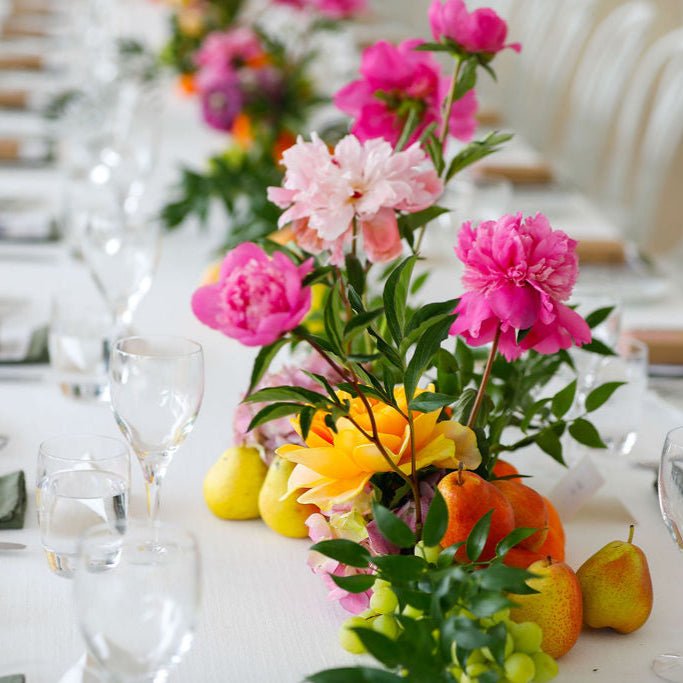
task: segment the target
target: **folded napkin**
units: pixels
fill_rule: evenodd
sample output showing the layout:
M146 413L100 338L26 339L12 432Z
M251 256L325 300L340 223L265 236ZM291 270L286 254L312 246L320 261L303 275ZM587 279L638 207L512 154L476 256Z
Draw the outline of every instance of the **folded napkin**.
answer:
M617 265L621 265L625 263L627 259L627 252L626 245L622 242L618 240L609 240L589 239L587 240L579 240L576 251L581 264Z
M628 335L639 340L648 346L650 364L659 365L683 365L683 329L633 329L628 331Z
M48 340L48 329L46 325L37 329L32 330L28 328L13 328L2 335L0 347L0 366L35 364L49 363Z
M20 470L0 477L0 529L18 529L23 528L27 497L24 472Z
M551 183L554 179L554 175L550 166L543 162L531 164L506 164L500 163L486 162L477 165L477 173L483 177L489 179L497 179L502 178L514 184L521 185L544 184Z

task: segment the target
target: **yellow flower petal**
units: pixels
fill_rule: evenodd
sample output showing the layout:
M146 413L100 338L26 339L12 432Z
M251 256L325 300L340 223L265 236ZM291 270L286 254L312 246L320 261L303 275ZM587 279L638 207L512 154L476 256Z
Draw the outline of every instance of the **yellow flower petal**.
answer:
M361 471L372 473L390 471L392 468L375 444L371 443L366 444L356 447L350 455ZM396 463L400 460L400 455L389 447L387 441L382 441L386 452L393 462ZM397 440L394 436L393 440Z
M294 449L288 449L282 453L283 448L277 449L277 453L288 460L306 466L325 477L345 479L358 474L359 469L346 452L332 447L311 448L303 447L298 447Z
M476 435L473 430L453 420L440 422L436 426L435 431L439 432L447 438L455 443L455 455L456 459L469 469L476 469L480 464L482 459L477 444Z
M306 491L298 498L298 502L305 504L310 503L317 505L322 510L329 510L333 505L343 503L357 496L363 489L369 480L371 475L367 473L354 478L336 480L327 482Z

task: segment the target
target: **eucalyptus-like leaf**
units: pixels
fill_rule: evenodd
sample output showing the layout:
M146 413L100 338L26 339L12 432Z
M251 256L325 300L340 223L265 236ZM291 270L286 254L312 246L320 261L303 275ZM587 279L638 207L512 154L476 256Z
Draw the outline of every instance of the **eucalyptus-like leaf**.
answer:
M399 518L387 508L379 504L375 503L373 506L373 517L382 536L391 543L400 548L408 548L414 546L416 542L415 535L405 522Z
M553 429L549 427L542 430L535 435L535 441L540 448L560 463L564 464L562 454L562 445L559 438Z
M599 340L593 337L592 341L582 346L582 350L591 352L600 355L611 356L615 356L616 354L613 349L608 346Z
M313 545L310 549L320 553L338 562L357 568L367 568L372 558L368 550L359 544L349 540L343 539L334 539L332 540L323 540Z
M373 585L376 579L375 575L367 574L359 574L347 576L337 576L333 574L329 574L330 577L337 586L350 593L363 593L370 589Z
M611 314L614 310L615 306L608 306L592 311L590 314L586 316L585 320L589 327L589 328L593 329L606 320Z
M496 550L495 551L497 556L504 557L510 549L516 546L522 541L531 536L539 530L535 528L519 527L516 528L502 539L496 546ZM518 474L513 477L517 478Z
M443 538L448 527L449 515L446 503L441 493L437 488L434 493L434 497L431 503L424 523L422 539L425 545L429 547L438 546Z
M486 544L489 535L493 510L490 510L482 516L473 527L466 541L466 551L470 561L475 562L478 560Z
M274 403L266 406L257 413L252 419L248 427L247 431L251 431L256 427L260 425L276 419L290 415L297 414L304 410L305 406L301 404L284 402L280 403Z
M592 390L585 399L585 408L587 412L593 412L602 406L620 386L622 386L627 383L625 382L614 381L605 383Z
M269 345L262 347L259 351L254 362L248 392L249 393L254 389L268 369L270 364L277 354L280 349L289 341L285 338L281 338Z
M578 442L589 447L603 449L607 448L594 425L586 419L578 418L569 425L569 432L574 439Z
M413 256L404 260L393 270L384 287L383 300L386 318L389 331L395 343L399 344L403 338L406 313L406 306L410 280L416 260Z
M551 408L554 415L558 418L563 417L569 410L573 404L576 392L577 384L577 380L573 380L572 382L554 395L552 399Z
M452 396L444 394L429 392L422 392L413 399L410 404L410 409L426 413L434 411L451 404L457 399Z
M396 583L411 581L417 581L424 577L429 567L425 560L415 555L385 555L373 557L372 562L380 571L382 578Z

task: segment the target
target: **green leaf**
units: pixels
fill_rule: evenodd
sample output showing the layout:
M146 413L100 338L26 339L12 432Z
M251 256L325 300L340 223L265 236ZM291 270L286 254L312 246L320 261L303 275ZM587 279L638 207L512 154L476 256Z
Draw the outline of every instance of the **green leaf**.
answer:
M563 463L562 454L562 446L558 436L552 428L549 427L542 430L535 436L535 440L538 446L545 452L559 462Z
M427 547L430 547L439 545L447 530L449 517L447 506L443 497L439 490L435 488L435 494L428 511L423 528L423 535L422 539Z
M408 548L414 546L416 542L415 535L404 521L400 519L387 508L381 505L375 503L373 506L373 516L379 530L384 538L394 545L400 548Z
M429 412L437 410L454 402L456 398L452 396L444 394L429 392L423 392L419 394L410 402L410 409L422 412Z
M411 49L417 51L440 52L451 52L451 48L446 45L440 43L434 42L426 42L418 45Z
M317 411L316 408L311 407L307 407L302 410L299 417L299 426L301 431L301 435L304 440L306 440L309 434L311 425L314 417Z
M593 337L592 341L580 347L582 350L592 352L600 355L611 356L615 356L616 354L611 348L599 340Z
M589 328L593 329L607 319L614 310L615 306L608 306L593 311L588 315L586 316L585 320L589 327Z
M450 209L434 205L423 210L402 216L398 219L400 224L402 225L411 232L434 220L439 216L449 212Z
M489 641L487 634L482 630L478 623L466 617L456 617L453 619L455 627L454 633L459 647L469 650L473 650L487 645Z
M539 529L523 527L516 528L502 539L496 546L496 555L502 557L506 555L509 550L516 546L522 541L531 536L539 530Z
M493 510L489 510L486 514L481 517L472 529L466 541L466 549L467 555L472 562L476 562L479 558L487 542L490 529L491 521Z
M336 576L330 573L330 576L336 585L350 593L362 593L370 589L373 585L376 579L375 575L367 574L360 574L348 576Z
M354 290L358 295L362 296L365 290L365 282L366 280L365 271L358 257L352 254L347 254L345 258L346 271L348 282L354 289Z
M323 313L325 332L336 353L342 353L343 322L340 313L341 305L339 289L335 286L329 290Z
M384 287L383 300L386 318L389 331L396 344L400 343L403 337L406 311L406 305L411 275L416 261L416 257L409 257L402 262L393 270Z
M401 683L407 680L387 671L368 667L346 667L344 668L331 669L308 676L305 680L311 683Z
M500 145L514 137L510 134L502 134L495 131L481 141L476 141L471 143L457 154L452 160L447 171L446 180L450 180L456 174L477 161L498 151Z
M437 316L444 314L451 314L459 302L459 299L453 299L449 300L430 303L423 306L419 309L407 320L406 329L406 335L421 327L426 322Z
M294 414L298 414L306 407L296 403L275 403L267 406L262 409L252 418L247 431L250 431L260 425L279 418Z
M344 335L345 337L357 330L366 328L377 318L383 313L383 308L378 308L371 311L356 314L345 326L344 331Z
M277 387L270 387L259 390L244 398L244 402L254 403L259 402L286 401L302 401L312 405L327 405L329 401L327 396L311 390L302 387L286 386L281 386Z
M474 354L471 348L458 336L456 343L455 354L455 358L457 362L461 379L462 385L464 387L469 383L472 378L474 371Z
M573 404L576 392L577 384L577 380L575 380L555 394L552 399L551 408L553 414L558 418L563 417L569 410Z
M475 87L477 78L477 70L478 62L476 58L470 58L465 61L455 88L454 100L459 100L469 91Z
M310 550L318 552L338 562L357 568L367 568L372 558L369 552L359 544L349 540L344 539L323 540L310 547Z
M530 572L520 568L507 566L501 562L496 562L477 573L476 577L482 589L508 592L512 592L516 594L533 594L539 592L526 584L527 580L533 576Z
M592 423L582 418L577 418L573 423L569 425L569 432L576 441L591 448L599 448L603 449L607 447L601 438L598 431ZM626 415L624 419L629 419Z
M259 351L254 362L249 387L247 393L251 393L268 369L272 361L279 351L287 342L287 338L281 338L272 344L262 347Z
M427 563L421 558L414 555L387 555L373 557L372 562L380 571L383 578L387 578L393 583L398 583L408 581L417 581L424 577L428 569Z
M372 656L388 668L396 668L401 662L402 657L401 648L392 640L386 636L369 628L356 627L352 629Z
M417 343L413 356L410 361L406 370L404 384L406 396L409 401L413 398L418 383L424 372L431 363L433 357L440 347L441 343L446 337L453 321L453 316L447 316L445 320L440 320L428 328Z
M620 386L622 386L627 383L616 381L602 384L588 394L585 401L585 408L587 412L593 412L602 406ZM624 416L626 420L629 416Z
M505 595L498 591L480 592L469 599L468 609L475 615L480 618L490 617L497 612L510 606L510 601Z

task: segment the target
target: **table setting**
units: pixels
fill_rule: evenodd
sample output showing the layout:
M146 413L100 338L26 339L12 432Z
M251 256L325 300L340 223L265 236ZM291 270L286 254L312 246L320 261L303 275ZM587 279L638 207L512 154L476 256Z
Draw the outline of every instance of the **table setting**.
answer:
M683 455L683 293L664 257L652 256L552 158L507 125L505 113L487 109L485 93L509 76L526 47L520 6L508 16L505 4L434 0L415 10L422 24L384 20L380 4L362 0L290 0L161 2L94 0L7 0L0 5L0 567L0 683L136 683L144 681L544 683L683 680L683 643L678 625L683 513L679 464Z

